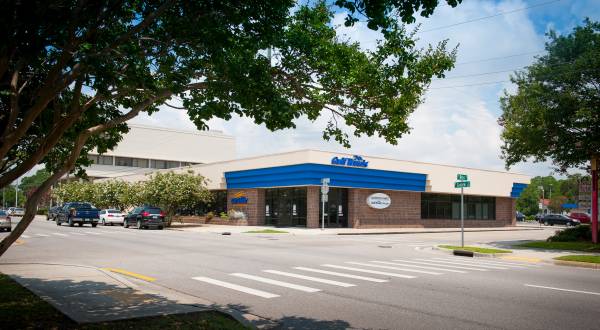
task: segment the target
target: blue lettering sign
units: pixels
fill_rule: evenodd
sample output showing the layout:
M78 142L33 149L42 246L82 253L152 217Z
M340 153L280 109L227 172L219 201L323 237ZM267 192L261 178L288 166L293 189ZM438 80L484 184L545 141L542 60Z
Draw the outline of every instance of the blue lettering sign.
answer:
M364 160L361 156L354 155L353 158L341 157L333 157L331 161L332 166L333 165L337 165L355 167L362 167L366 168L368 165L368 161Z

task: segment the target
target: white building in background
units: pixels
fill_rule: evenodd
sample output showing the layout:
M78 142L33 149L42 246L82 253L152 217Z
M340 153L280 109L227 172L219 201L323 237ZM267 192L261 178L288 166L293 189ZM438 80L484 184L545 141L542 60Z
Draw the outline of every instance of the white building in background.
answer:
M235 138L218 131L187 131L133 124L129 124L130 131L124 135L123 139L114 149L100 155L95 152L88 154L88 158L95 163L85 169L90 179L111 178L137 174L144 174L159 169L177 168L183 166L211 163L235 159Z

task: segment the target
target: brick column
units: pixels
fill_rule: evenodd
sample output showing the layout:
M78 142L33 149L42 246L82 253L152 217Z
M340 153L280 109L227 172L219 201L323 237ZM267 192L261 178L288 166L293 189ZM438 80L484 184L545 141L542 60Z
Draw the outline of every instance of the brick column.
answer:
M357 199L359 198L359 193L358 189L354 189L348 188L348 211L347 209L348 216L348 228L360 228L360 222L358 208L359 203Z
M496 197L496 223L490 223L491 226L512 226L516 225L516 202L514 198L506 197Z
M265 197L264 190L260 189L229 189L227 192L227 206L228 210L234 210L243 212L246 216L248 226L249 225L260 225L264 224L265 212ZM242 192L248 200L246 204L233 204L232 200L235 194Z
M319 195L320 195L320 186L307 186L307 228L319 228L320 224L319 211L321 207Z

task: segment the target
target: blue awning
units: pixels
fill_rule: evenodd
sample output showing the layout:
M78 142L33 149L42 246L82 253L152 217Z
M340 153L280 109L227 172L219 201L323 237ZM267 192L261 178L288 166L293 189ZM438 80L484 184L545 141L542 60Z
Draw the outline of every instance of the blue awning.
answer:
M510 197L515 198L521 197L520 196L522 192L528 185L529 184L519 183L513 183L513 184Z

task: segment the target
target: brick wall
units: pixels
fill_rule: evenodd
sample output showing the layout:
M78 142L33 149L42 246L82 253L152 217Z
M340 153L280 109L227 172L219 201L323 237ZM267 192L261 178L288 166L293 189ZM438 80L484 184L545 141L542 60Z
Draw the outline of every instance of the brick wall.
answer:
M232 210L241 211L246 215L247 221L247 225L263 225L265 217L265 194L263 189L229 189L227 192L227 207L228 211ZM243 192L248 199L247 204L232 204L231 200L236 193ZM246 224L243 222L238 222L241 224ZM239 223L233 223L231 224L238 224Z
M352 228L371 228L394 227L422 227L420 220L420 193L415 192L393 191L385 191L373 189L348 189L348 226ZM390 206L384 209L376 209L369 207L366 201L368 196L377 192L386 194L391 197L391 202Z
M320 186L307 186L307 228L319 228L320 226L319 211L321 206L319 202L320 200Z
M516 199L508 197L496 197L496 221L500 223L499 226L516 226Z

